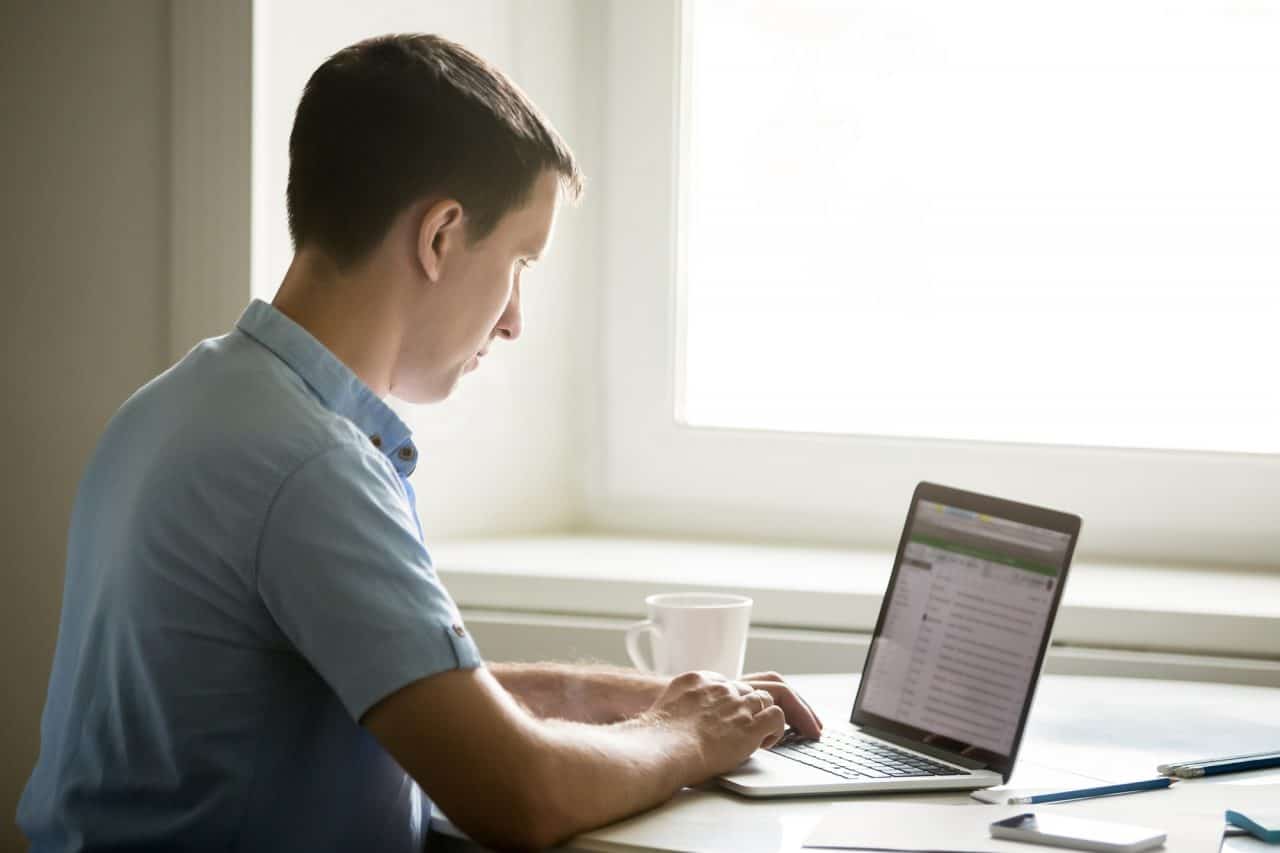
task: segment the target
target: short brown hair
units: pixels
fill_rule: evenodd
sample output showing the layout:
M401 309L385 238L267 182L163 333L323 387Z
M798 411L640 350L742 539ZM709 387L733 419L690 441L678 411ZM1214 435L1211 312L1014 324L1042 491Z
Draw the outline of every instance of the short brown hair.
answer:
M548 168L558 174L565 192L574 200L582 193L583 177L567 144L526 95L499 70L456 43L432 34L399 34L368 39L335 53L312 74L301 97L291 134L287 205L290 231L295 250L307 246L323 249L342 268L360 261L382 240L396 215L417 200L437 193L458 199L467 211L469 240L479 240L491 232L503 215L525 203L539 175Z

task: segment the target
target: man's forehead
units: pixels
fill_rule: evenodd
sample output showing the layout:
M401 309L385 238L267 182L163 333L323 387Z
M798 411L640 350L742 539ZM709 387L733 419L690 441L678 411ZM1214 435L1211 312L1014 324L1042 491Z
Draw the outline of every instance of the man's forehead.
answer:
M521 212L522 249L528 253L536 254L543 251L550 239L558 210L560 199L559 180L553 175L548 173L543 175L530 197L530 201Z

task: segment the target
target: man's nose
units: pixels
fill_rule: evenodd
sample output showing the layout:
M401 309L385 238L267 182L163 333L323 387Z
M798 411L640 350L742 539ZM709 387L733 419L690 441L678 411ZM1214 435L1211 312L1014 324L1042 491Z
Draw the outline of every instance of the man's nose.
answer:
M509 341L513 341L518 338L522 330L522 316L520 306L519 288L516 288L505 310L499 319L497 327L497 334Z

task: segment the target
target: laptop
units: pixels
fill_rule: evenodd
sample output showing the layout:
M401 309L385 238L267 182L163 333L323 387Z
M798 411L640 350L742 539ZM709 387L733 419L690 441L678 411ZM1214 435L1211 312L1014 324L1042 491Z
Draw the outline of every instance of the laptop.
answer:
M744 765L717 780L723 787L753 797L980 788L1007 783L1015 762L1081 524L1078 516L924 482L915 489L849 721L825 730L820 741L785 738L772 749L757 751Z

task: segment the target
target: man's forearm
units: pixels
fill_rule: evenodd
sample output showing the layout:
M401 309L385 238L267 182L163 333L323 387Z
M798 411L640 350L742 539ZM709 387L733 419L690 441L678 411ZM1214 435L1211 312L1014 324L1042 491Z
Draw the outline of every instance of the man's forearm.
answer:
M542 807L550 819L543 842L558 843L583 831L612 822L665 802L683 786L700 780L694 767L698 764L696 747L680 738L671 729L642 717L600 727L552 719L542 721L546 746L543 778L548 780Z
M488 668L501 685L536 716L596 724L611 723L634 717L650 707L670 679L642 674L632 670L605 665L584 665L549 663L520 664L506 663L489 663Z

